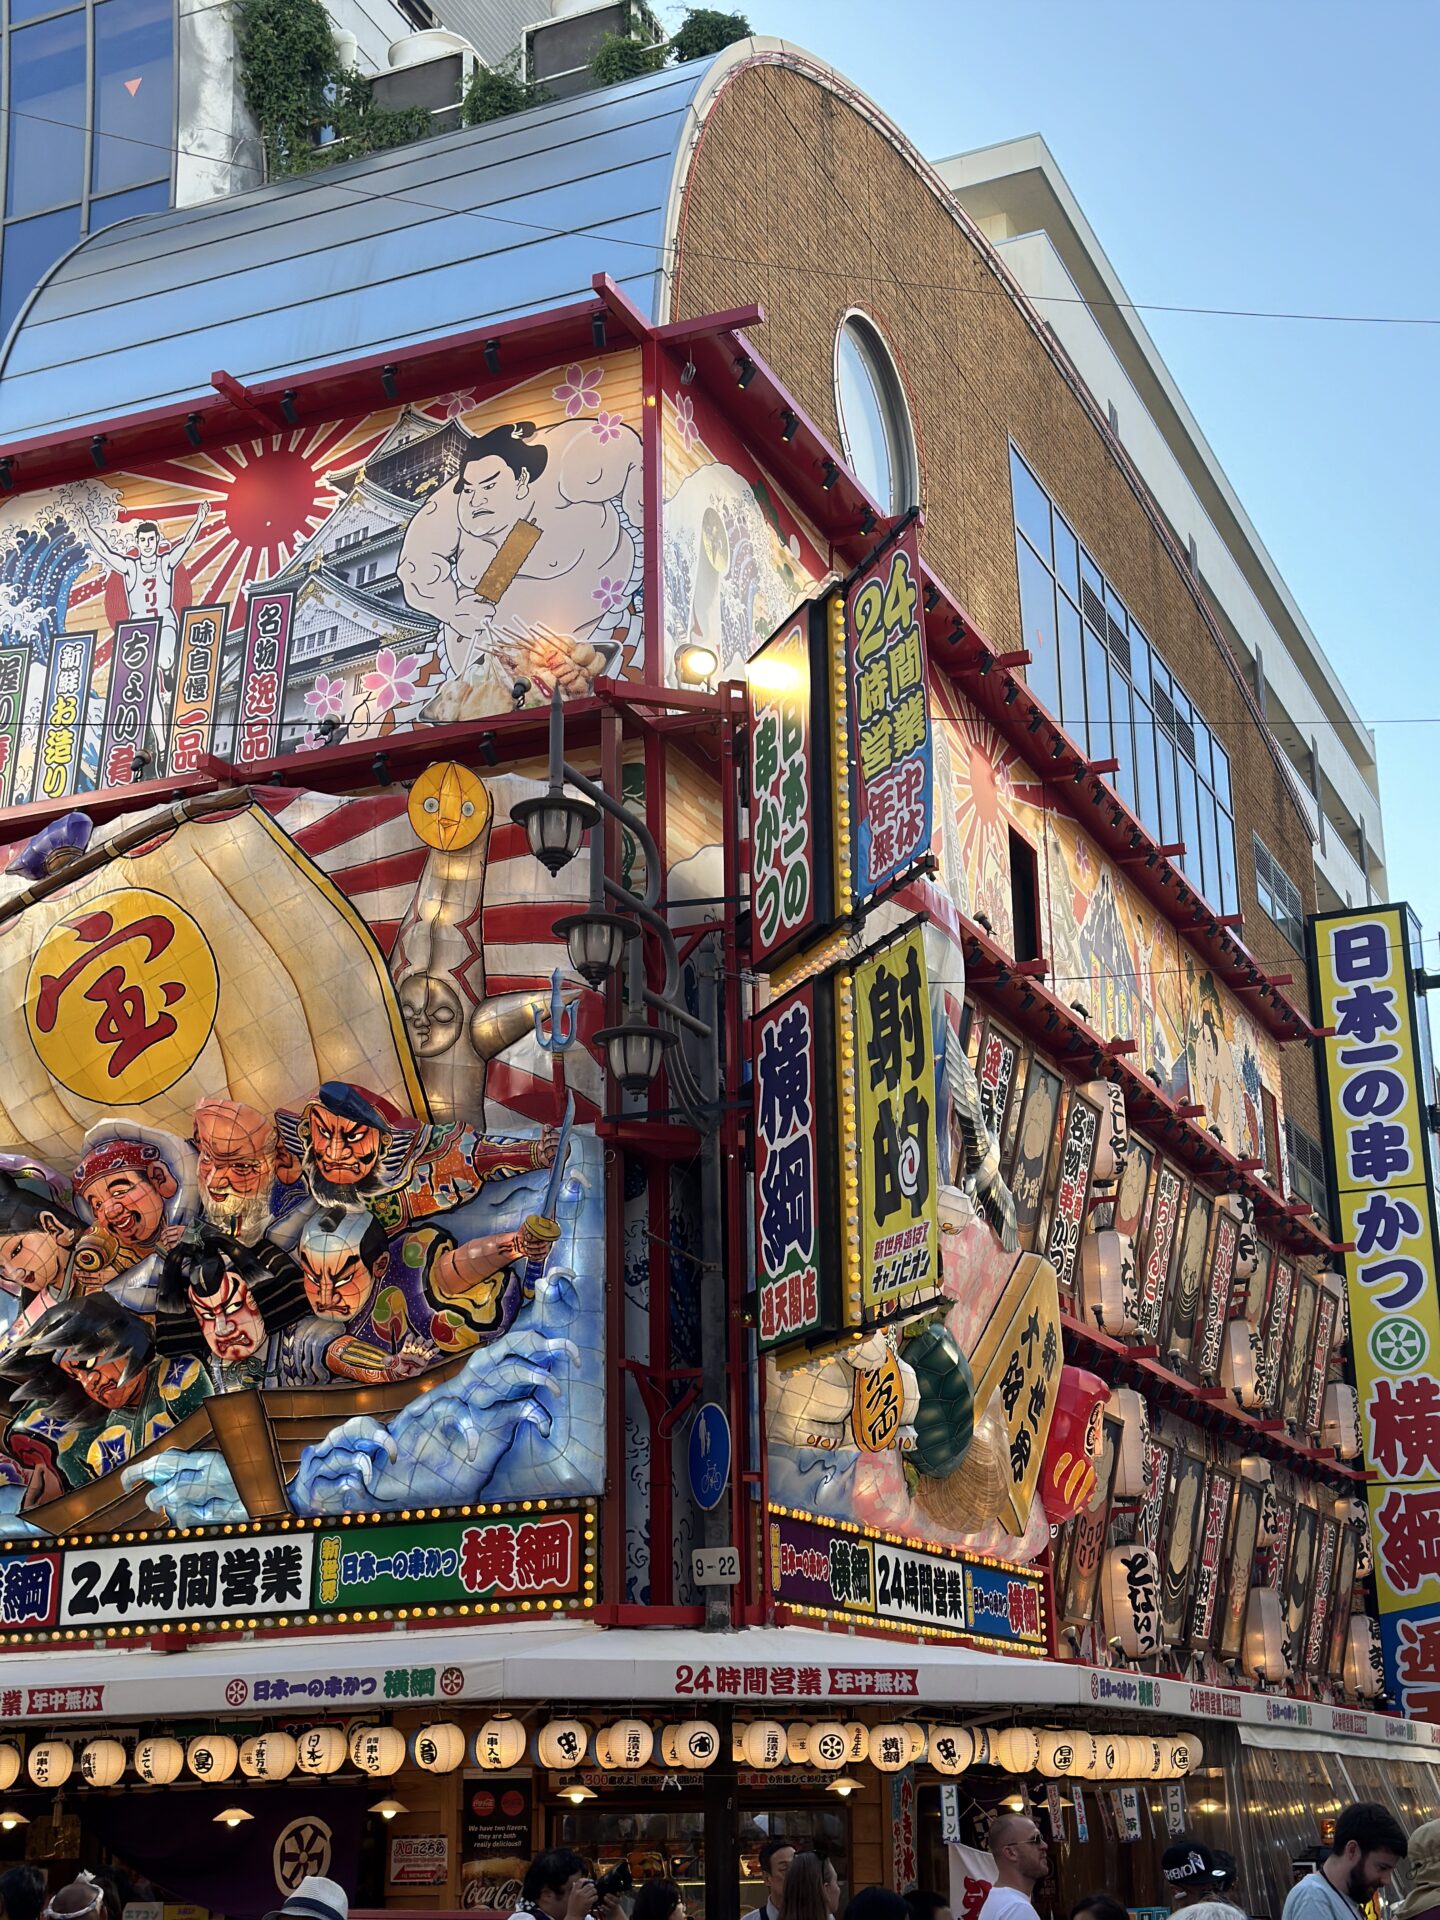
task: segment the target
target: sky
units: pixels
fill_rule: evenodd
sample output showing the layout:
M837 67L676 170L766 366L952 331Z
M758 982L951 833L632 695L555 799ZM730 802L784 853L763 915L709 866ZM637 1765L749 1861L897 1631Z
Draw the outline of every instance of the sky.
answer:
M1035 131L1043 135L1133 302L1144 304L1430 319L1428 327L1142 313L1141 317L1291 592L1377 741L1390 895L1413 903L1427 930L1429 965L1440 965L1440 622L1440 453L1440 121L1434 111L1434 75L1440 68L1440 4L1435 0L1211 0L1202 8L1132 0L744 0L752 27L821 55L870 95L932 160Z

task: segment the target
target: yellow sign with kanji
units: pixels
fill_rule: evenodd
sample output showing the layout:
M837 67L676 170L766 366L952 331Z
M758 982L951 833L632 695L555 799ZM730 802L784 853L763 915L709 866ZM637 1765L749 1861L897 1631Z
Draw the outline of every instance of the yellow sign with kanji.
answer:
M1318 917L1311 926L1311 962L1319 1025L1330 1030L1324 1043L1328 1104L1327 1121L1337 1203L1336 1239L1354 1248L1345 1258L1362 1441L1367 1463L1376 1476L1367 1487L1388 1689L1410 1714L1440 1715L1440 1627L1440 1327L1435 1210L1421 1051L1412 979L1419 957L1406 908L1391 906Z
M854 1014L854 1069L856 1093L852 1116L844 1101L858 1183L860 1304L866 1319L891 1315L936 1296L940 1278L936 1177L935 1060L922 928L916 926L897 940L867 956L855 968L849 985Z
M1053 1416L1063 1358L1057 1277L1049 1262L1034 1254L1021 1255L969 1358L975 1383L974 1402L977 1418L983 1417L997 1396L1009 1459L1006 1501L1000 1519L1010 1532L1021 1533L1026 1527Z

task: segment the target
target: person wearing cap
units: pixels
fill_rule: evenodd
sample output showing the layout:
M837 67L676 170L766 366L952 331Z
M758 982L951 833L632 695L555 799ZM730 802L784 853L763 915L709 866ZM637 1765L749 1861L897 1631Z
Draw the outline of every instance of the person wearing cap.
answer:
M1346 1807L1336 1822L1329 1853L1316 1870L1299 1880L1286 1898L1281 1920L1355 1920L1365 1902L1389 1884L1396 1868L1407 1858L1409 1843L1404 1830L1386 1808L1374 1803L1359 1803Z
M1440 1820L1431 1820L1419 1826L1409 1837L1408 1859L1410 1878L1410 1891L1395 1911L1394 1920L1440 1920Z
M1161 1859L1161 1872L1173 1912L1184 1911L1187 1920L1245 1920L1240 1910L1220 1897L1220 1889L1226 1878L1226 1870L1218 1855L1198 1840L1186 1837L1165 1850Z
M266 1914L264 1920L322 1920L349 1920L348 1894L337 1882L320 1876L306 1875L294 1891L285 1901L281 1907Z

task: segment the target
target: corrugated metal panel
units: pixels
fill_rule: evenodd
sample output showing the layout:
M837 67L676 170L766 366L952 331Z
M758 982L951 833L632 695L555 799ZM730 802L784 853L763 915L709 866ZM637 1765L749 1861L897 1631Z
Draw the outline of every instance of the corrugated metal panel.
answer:
M704 62L250 193L133 222L96 235L59 266L16 329L0 374L0 445L205 396L214 368L256 383L540 310L587 295L595 272L608 271L643 311L654 313L667 194L684 114L707 69Z

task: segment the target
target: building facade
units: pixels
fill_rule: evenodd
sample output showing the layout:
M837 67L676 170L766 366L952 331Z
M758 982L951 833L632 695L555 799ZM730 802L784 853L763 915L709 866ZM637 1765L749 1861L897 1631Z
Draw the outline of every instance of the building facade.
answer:
M1358 1792L1418 1818L1438 1744L1377 1624L1348 1304L1367 1293L1290 1170L1287 1119L1322 1137L1312 1022L1255 868L1254 833L1316 907L1306 798L1184 550L1073 364L939 177L852 84L798 51L755 40L717 58L305 179L140 221L63 262L26 312L0 373L1 835L0 956L19 1015L0 1035L0 1276L6 1283L0 1777L37 1837L0 1819L0 1852L119 1862L183 1898L238 1875L256 1912L322 1856L373 1906L507 1908L531 1848L559 1840L641 1877L668 1872L709 1920L756 1905L763 1834L823 1845L847 1883L976 1885L989 1815L1029 1804L1057 1843L1056 1910L1097 1884L1149 1906L1168 1832L1235 1846L1251 1909L1272 1910L1333 1808ZM163 1833L136 1816L150 1787L174 1783Z

